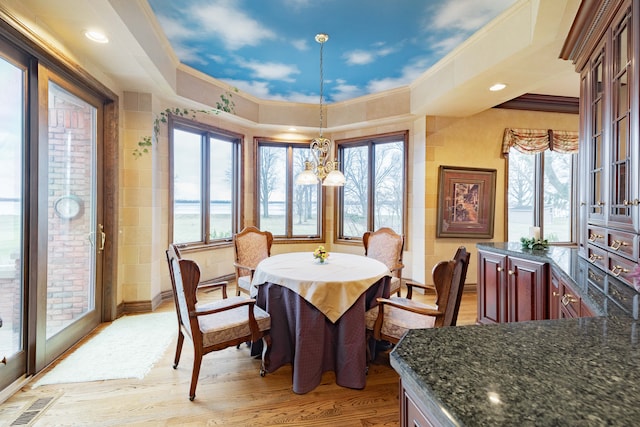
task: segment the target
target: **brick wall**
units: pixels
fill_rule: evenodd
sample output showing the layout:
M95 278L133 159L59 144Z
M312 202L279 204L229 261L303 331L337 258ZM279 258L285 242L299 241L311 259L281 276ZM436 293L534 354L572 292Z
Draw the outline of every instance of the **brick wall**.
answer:
M100 244L100 237L95 234L96 227L92 222L92 183L94 179L92 175L92 163L94 144L92 110L68 101L70 97L54 93L50 102L48 168L49 172L48 191L48 241L47 336L50 336L82 315L92 307L93 301L92 287L93 269L92 255L94 251L92 243ZM55 204L61 197L70 195L79 199L81 208L79 216L67 220L56 213Z

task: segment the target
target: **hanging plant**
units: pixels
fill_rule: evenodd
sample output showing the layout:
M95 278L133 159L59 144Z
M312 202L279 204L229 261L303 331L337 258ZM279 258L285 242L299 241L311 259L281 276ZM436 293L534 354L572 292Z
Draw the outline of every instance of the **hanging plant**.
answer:
M211 110L204 110L173 108L168 108L163 111L154 119L153 128L153 136L145 136L137 143L138 147L133 152L133 156L137 159L149 152L154 140L158 139L161 123L166 124L168 120L170 114L181 117L187 117L192 119L196 118L197 113L212 114L218 114L222 111L228 113L235 114L235 104L232 98L233 96L231 92L227 91L220 95L220 101L216 101L216 108ZM238 88L233 88L233 92L238 92Z

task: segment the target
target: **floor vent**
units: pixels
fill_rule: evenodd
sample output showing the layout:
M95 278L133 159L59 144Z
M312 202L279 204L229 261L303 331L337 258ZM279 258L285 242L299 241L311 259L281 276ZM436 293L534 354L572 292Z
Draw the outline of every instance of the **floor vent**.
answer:
M50 397L46 398L40 398L33 402L25 411L20 414L16 420L12 422L11 426L29 426L36 418L39 415L49 406L54 399L54 397Z

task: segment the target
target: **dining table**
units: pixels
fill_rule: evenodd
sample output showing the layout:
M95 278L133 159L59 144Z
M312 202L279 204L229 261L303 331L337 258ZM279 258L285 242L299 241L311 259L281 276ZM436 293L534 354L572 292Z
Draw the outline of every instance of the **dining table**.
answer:
M267 372L272 372L289 363L292 367L293 391L298 394L308 393L320 384L324 372L333 371L337 385L360 390L366 386L367 364L367 352L365 312L377 304L377 297L389 297L390 271L386 265L374 259L354 254L333 252L323 264L317 261L311 252L294 252L270 256L259 263L252 278L250 294L257 300L257 304L271 315L271 345L269 350Z

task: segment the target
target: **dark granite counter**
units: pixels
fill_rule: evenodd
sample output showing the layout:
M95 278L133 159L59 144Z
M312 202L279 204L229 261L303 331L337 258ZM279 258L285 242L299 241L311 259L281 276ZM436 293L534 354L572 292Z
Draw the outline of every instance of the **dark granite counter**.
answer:
M400 375L404 384L413 389L432 415L444 425L494 426L629 426L640 424L640 405L637 400L640 390L640 324L629 317L598 317L578 319L538 321L506 324L451 327L410 331L391 353L391 364Z
M433 418L443 425L496 426L621 426L640 425L640 404L636 401L640 391L640 322L638 318L638 292L611 276L606 274L578 256L575 249L554 246L544 251L522 249L520 243L477 244L478 249L549 262L554 273L571 284L598 317L577 319L550 320L490 325L478 325L409 331L391 353L391 364L400 375L404 385L412 389Z

